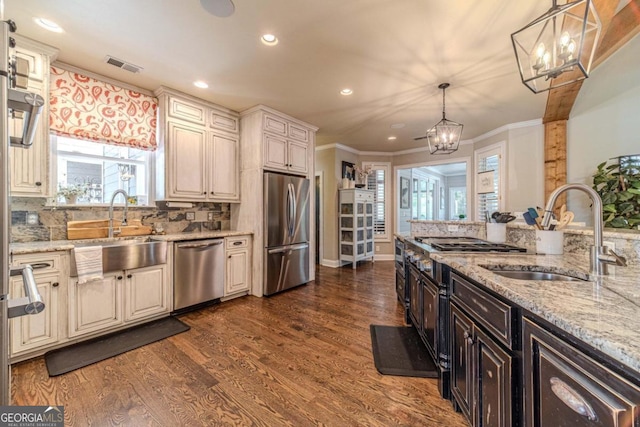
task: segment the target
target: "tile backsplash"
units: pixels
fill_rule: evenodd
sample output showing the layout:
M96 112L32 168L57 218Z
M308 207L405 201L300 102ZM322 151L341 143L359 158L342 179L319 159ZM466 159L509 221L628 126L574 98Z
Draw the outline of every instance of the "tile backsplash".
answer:
M66 225L68 221L108 219L108 206L91 207L79 206L45 206L46 198L32 198L12 197L11 202L11 243L62 240L67 240ZM151 206L129 206L128 213L128 219L140 219L143 225L155 227L160 227L167 233L192 232L230 230L230 203L195 203L193 208L163 209ZM205 221L187 220L187 212L211 211L214 219ZM121 204L114 207L114 219L122 219L123 207ZM202 215L194 215L198 220Z

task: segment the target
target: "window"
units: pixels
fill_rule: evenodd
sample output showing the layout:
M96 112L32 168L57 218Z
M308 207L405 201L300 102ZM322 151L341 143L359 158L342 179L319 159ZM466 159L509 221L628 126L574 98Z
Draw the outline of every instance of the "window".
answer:
M467 210L466 203L466 187L450 187L449 190L450 194L449 199L450 205L449 209L450 215L450 219L461 219L461 215L466 217Z
M477 208L476 212L477 220L484 220L487 212L490 214L496 211L502 210L505 203L503 194L504 188L504 157L504 143L499 143L475 152L476 170L476 182L475 186L477 195L476 204ZM490 177L490 182L488 186L480 185L480 179L486 179Z
M390 240L389 220L390 216L388 212L389 208L387 201L391 200L389 195L390 183L388 182L390 175L390 163L381 163L363 162L363 168L371 167L372 172L367 178L367 189L374 191L374 240Z
M111 196L115 190L122 189L126 191L132 204L145 205L149 203L149 171L150 153L144 150L52 135L52 144L56 158L57 172L55 184L57 189L71 186L79 188L81 192L77 199L76 204L100 204L109 203Z

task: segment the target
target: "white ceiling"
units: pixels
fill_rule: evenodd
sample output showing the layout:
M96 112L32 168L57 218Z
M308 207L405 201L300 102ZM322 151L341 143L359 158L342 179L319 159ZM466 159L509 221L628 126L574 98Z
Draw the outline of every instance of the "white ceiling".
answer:
M162 84L239 111L262 103L319 127L317 145L339 143L364 151L396 151L420 147L426 143L412 141L441 119L442 93L437 87L440 82L452 83L446 94L447 118L464 123L463 139L471 139L503 125L543 117L547 94L534 95L520 81L509 35L548 9L552 2L543 0L234 0L236 13L225 19L205 13L198 0L5 0L5 17L17 22L18 33L60 49L57 60L153 91ZM140 74L132 74L103 63L107 54L145 68ZM65 31L57 35L40 28L32 21L35 16L56 21ZM275 33L280 41L274 48L263 45L258 39L265 33ZM210 83L205 91L192 86L197 79ZM338 93L343 87L353 88L354 94L346 98ZM389 128L394 122L407 124L399 130ZM397 141L387 141L389 135L397 135Z

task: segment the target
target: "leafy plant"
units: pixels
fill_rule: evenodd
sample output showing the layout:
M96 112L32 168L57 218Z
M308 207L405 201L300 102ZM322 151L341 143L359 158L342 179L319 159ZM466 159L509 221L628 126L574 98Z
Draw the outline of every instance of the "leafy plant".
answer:
M64 187L60 185L56 195L66 197L64 198L75 196L82 196L86 194L86 187L78 185L68 185Z
M637 156L624 156L618 158L618 162L607 166L607 161L598 165L597 171L593 176L593 188L601 196L603 203L603 220L605 227L622 228L636 228L640 223L640 165Z

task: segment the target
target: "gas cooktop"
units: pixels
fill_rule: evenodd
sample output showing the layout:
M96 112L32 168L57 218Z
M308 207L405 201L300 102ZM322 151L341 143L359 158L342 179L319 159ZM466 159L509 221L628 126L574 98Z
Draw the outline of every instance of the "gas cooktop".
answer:
M444 252L448 251L467 252L526 252L526 249L511 245L500 243L495 243L480 239L471 237L450 237L448 236L434 237L423 236L425 237L415 237L416 241L429 245L435 250Z

